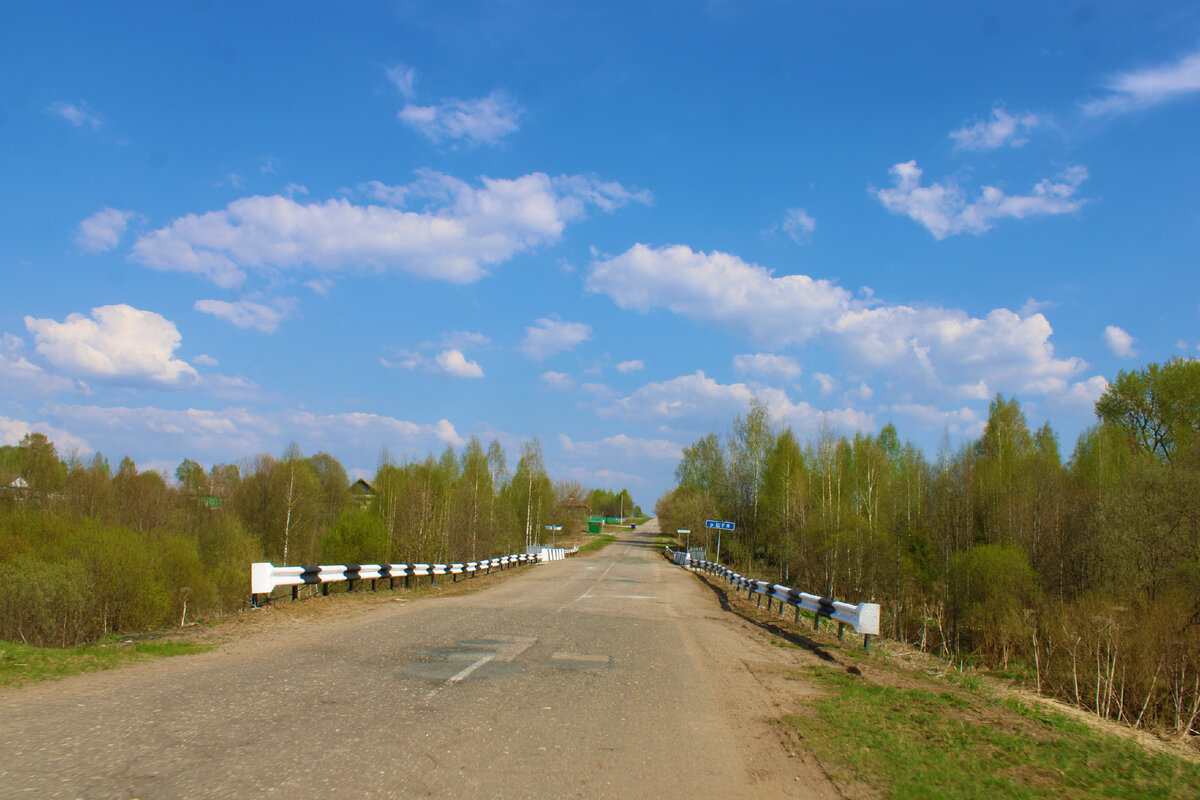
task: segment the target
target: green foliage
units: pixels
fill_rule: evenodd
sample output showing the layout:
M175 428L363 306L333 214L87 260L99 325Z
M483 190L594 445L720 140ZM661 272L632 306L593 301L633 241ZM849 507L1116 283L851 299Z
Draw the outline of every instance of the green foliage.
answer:
M845 782L859 782L876 788L885 798L978 798L982 800L1056 798L1194 798L1200 790L1200 767L1175 756L1149 753L1122 738L1090 729L1059 714L1000 703L979 692L944 691L934 685L900 690L822 667L809 671L831 693L813 701L811 713L785 717L785 723L795 728Z
M664 533L690 527L693 541L714 553L716 541L702 526L709 517L736 521L737 532L722 539L720 559L742 571L838 599L881 603L883 631L949 658L973 659L1106 717L1183 732L1200 730L1200 703L1195 676L1200 673L1200 442L1200 367L1196 361L1178 359L1119 376L1096 407L1102 422L1082 434L1067 465L1049 423L1032 431L1016 398L994 397L980 438L953 451L947 441L932 465L889 424L874 435L858 431L851 440L826 429L802 448L790 430L776 430L761 404L735 420L726 444L713 433L684 448L674 486L655 505Z
M1171 461L1180 446L1192 446L1200 430L1200 361L1176 357L1163 364L1150 364L1140 370L1120 372L1095 405L1097 414L1103 422L1119 427L1137 447L1165 461Z
M334 564L379 563L387 549L388 534L383 522L379 516L365 509L356 509L343 512L336 520L330 533L322 542L320 564Z
M61 648L43 648L16 642L0 641L0 686L14 686L61 678L70 675L107 669L132 661L204 652L212 648L207 645L185 642L116 642L105 645L80 646Z

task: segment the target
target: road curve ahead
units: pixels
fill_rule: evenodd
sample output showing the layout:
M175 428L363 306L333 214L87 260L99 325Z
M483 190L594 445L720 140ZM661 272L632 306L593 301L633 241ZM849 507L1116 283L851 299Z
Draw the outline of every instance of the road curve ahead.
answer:
M339 620L319 620L239 640L212 651L0 693L0 794L5 798L351 798L440 797L553 798L577 797L688 798L752 791L756 797L838 797L810 755L788 751L772 721L785 711L772 684L783 681L782 648L768 647L759 632L721 608L715 592L659 555L652 524L593 554L531 567L485 591L406 603L387 603Z

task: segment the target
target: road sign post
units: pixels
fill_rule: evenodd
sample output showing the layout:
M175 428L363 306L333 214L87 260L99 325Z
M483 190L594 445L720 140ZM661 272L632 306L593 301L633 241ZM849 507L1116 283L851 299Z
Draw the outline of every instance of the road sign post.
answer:
M545 525L545 529L551 532L552 536L552 548L556 547L555 532L563 530L561 525Z
M687 543L684 548L690 552L690 529L677 529L677 534L687 534L686 541Z
M706 528L714 528L718 530L718 540L716 552L716 561L720 562L720 545L721 533L725 530L735 530L735 522L729 521L710 520L706 520Z

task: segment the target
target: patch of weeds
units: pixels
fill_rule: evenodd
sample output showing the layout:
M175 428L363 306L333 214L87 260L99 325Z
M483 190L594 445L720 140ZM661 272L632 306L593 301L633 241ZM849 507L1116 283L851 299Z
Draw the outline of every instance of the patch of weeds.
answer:
M616 536L609 534L601 534L586 544L579 547L579 553L599 550L611 542L616 540Z
M995 700L983 694L884 687L839 671L814 666L807 672L831 692L809 700L810 715L792 715L784 720L799 730L820 758L841 779L875 785L884 797L899 800L965 798L969 800L1130 798L1161 798L1165 800L1192 800L1200 795L1200 767L1174 756L1148 752L1124 739L1075 724L1057 713Z
M104 670L139 660L203 652L212 649L210 645L173 641L147 641L139 642L117 641L107 644L89 645L66 648L43 648L14 642L0 641L0 686L15 686L62 678L74 674Z

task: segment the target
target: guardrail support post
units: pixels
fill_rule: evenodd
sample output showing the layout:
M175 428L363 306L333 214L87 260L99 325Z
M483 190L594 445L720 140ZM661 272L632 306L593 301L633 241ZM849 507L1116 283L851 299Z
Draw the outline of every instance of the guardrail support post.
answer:
M864 634L864 651L869 653L869 645L871 637L871 634Z
M814 613L814 631L819 631L820 627L820 613Z
M374 579L371 579L371 585L372 591L376 591L376 579L372 578Z
M394 582L394 577L389 577L389 589L393 591L395 587Z
M321 583L322 593L323 596L328 596L329 591L329 587L328 583Z
M348 579L348 592L353 592L354 590L354 585L355 581L352 579Z
M292 586L291 598L293 601L298 600L299 588L298 584Z
M843 639L844 631L844 625L841 621L838 624L838 637L839 641Z
M800 607L797 605L795 608L795 624L799 626L800 620Z

